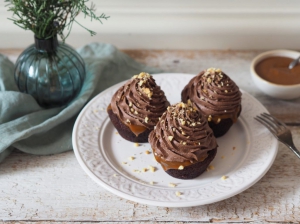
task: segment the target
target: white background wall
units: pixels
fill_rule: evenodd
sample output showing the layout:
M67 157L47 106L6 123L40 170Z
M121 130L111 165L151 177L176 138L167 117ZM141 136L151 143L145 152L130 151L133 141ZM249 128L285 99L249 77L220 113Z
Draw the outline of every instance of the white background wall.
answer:
M89 33L77 25L74 25L72 32L67 42L75 47L78 47L91 42L104 42L111 43L122 49L274 49L281 48L300 49L300 0L294 0L181 0L92 0L96 5L98 14L103 12L112 17L102 25L96 22L91 23L88 19L84 20L82 16L78 16L78 20L89 28L97 32L96 36L90 37ZM7 12L3 0L0 4L0 48L21 48L25 47L33 42L33 34L29 31L25 31L14 25L6 18L11 17L11 12Z

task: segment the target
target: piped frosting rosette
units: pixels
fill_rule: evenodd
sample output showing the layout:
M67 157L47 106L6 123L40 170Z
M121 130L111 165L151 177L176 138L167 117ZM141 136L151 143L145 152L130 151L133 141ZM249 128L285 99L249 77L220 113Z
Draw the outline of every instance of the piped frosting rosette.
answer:
M159 118L169 105L164 93L156 83L152 76L147 73L142 72L138 75L133 76L131 80L124 84L113 96L111 102L111 108L114 114L116 114L121 121L125 124L129 126L142 126L148 129L153 129L157 122Z
M217 143L212 131L209 127L205 116L189 101L188 104L183 103L179 103L168 107L167 111L162 116L154 129L149 136L149 141L153 150L156 159L162 166L164 170L173 169L182 169L185 167L204 160L207 156L207 152L217 147Z
M198 75L191 79L182 92L182 101L186 103L189 98L193 103L207 116L209 121L213 119L215 123L219 123L221 119L231 118L235 123L236 121L241 109L241 93L238 87L233 80L232 80L224 73L220 69L210 68L203 71Z

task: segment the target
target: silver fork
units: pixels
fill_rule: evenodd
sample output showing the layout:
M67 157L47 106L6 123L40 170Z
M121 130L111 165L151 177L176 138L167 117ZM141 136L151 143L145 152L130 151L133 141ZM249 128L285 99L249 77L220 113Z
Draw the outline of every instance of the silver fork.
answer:
M262 113L254 118L255 119L269 129L269 130L278 140L284 144L300 159L300 153L298 149L295 146L293 142L291 131L289 130L285 124L274 117L266 113Z

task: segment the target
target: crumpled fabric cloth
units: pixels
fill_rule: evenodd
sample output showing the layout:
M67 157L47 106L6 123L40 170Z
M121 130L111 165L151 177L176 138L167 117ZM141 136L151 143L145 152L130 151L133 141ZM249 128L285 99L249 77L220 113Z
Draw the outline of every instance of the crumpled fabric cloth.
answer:
M86 77L82 88L78 96L71 102L67 105L60 107L48 109L41 108L32 96L24 93L19 92L14 80L14 64L5 56L0 54L0 162L4 160L10 153L15 148L26 153L41 155L47 155L59 153L72 149L72 129L78 114L88 101L103 90L121 81L131 78L132 76L141 72L156 73L162 72L161 70L144 65L136 61L110 44L98 43L92 43L77 50L84 60L86 65Z

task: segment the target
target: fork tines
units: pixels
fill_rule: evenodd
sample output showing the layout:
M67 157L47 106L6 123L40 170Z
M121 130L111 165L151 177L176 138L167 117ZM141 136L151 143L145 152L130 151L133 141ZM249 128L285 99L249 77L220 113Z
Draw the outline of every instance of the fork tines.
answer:
M253 118L255 119L262 124L268 128L273 134L277 134L287 129L287 126L282 122L277 119L269 114L265 113L263 113Z

